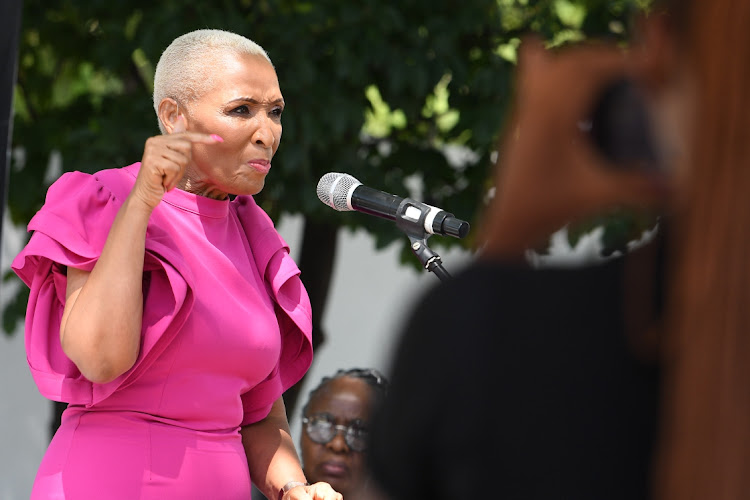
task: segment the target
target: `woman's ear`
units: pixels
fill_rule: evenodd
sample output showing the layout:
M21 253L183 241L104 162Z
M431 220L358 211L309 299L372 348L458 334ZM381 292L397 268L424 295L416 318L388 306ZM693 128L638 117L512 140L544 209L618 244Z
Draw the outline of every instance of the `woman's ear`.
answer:
M183 114L183 121L186 125L186 119L183 110L180 110L179 105L174 99L166 97L160 103L158 109L158 117L163 126L166 133L169 134L175 133L175 127L178 121L178 116Z

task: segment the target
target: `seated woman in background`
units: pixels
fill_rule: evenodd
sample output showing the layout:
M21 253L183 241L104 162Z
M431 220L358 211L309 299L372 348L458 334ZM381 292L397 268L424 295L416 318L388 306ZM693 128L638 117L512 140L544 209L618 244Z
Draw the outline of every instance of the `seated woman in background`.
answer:
M361 500L381 498L369 481L369 475L366 470L365 452L368 442L368 428L371 416L386 394L388 383L384 376L375 369L355 369L339 370L331 377L324 377L316 388L312 390L302 412L302 432L300 448L305 475L310 482L327 482L346 499Z

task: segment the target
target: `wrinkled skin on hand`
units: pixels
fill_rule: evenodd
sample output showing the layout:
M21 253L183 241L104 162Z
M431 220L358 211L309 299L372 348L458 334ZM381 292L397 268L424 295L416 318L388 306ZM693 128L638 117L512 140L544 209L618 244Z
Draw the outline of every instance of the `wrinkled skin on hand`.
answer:
M131 194L145 203L149 208L153 209L159 204L165 193L173 189L184 175L185 169L192 157L192 143L214 144L220 142L210 135L186 131L185 118L179 114L172 134L150 137L145 144L140 170Z
M300 486L290 489L282 498L282 500L343 500L343 496L332 488L328 483L319 482L308 486Z

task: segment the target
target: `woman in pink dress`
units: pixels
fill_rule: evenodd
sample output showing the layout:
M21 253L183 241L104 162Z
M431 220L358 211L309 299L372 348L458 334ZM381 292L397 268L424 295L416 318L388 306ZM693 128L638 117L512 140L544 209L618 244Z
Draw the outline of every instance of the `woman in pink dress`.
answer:
M312 361L310 302L287 246L252 196L262 189L281 138L284 102L274 67L263 49L245 37L219 30L198 30L179 37L163 52L155 73L154 104L162 135L147 139L141 163L91 174L68 172L50 187L45 204L27 226L33 237L11 266L31 289L26 320L26 347L29 367L43 396L70 404L40 465L31 495L32 499L250 499L251 479L268 498L288 500L337 500L343 498L326 483L308 485L291 438L281 394L303 376Z

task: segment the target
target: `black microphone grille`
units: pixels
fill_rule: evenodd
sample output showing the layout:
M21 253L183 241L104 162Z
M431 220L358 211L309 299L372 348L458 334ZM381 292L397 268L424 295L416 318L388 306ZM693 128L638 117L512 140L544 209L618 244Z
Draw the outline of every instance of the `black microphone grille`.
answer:
M357 179L348 174L334 172L330 172L322 176L317 185L317 195L320 201L338 211L349 211L353 210L349 204L348 200L350 193L354 187L362 185Z

